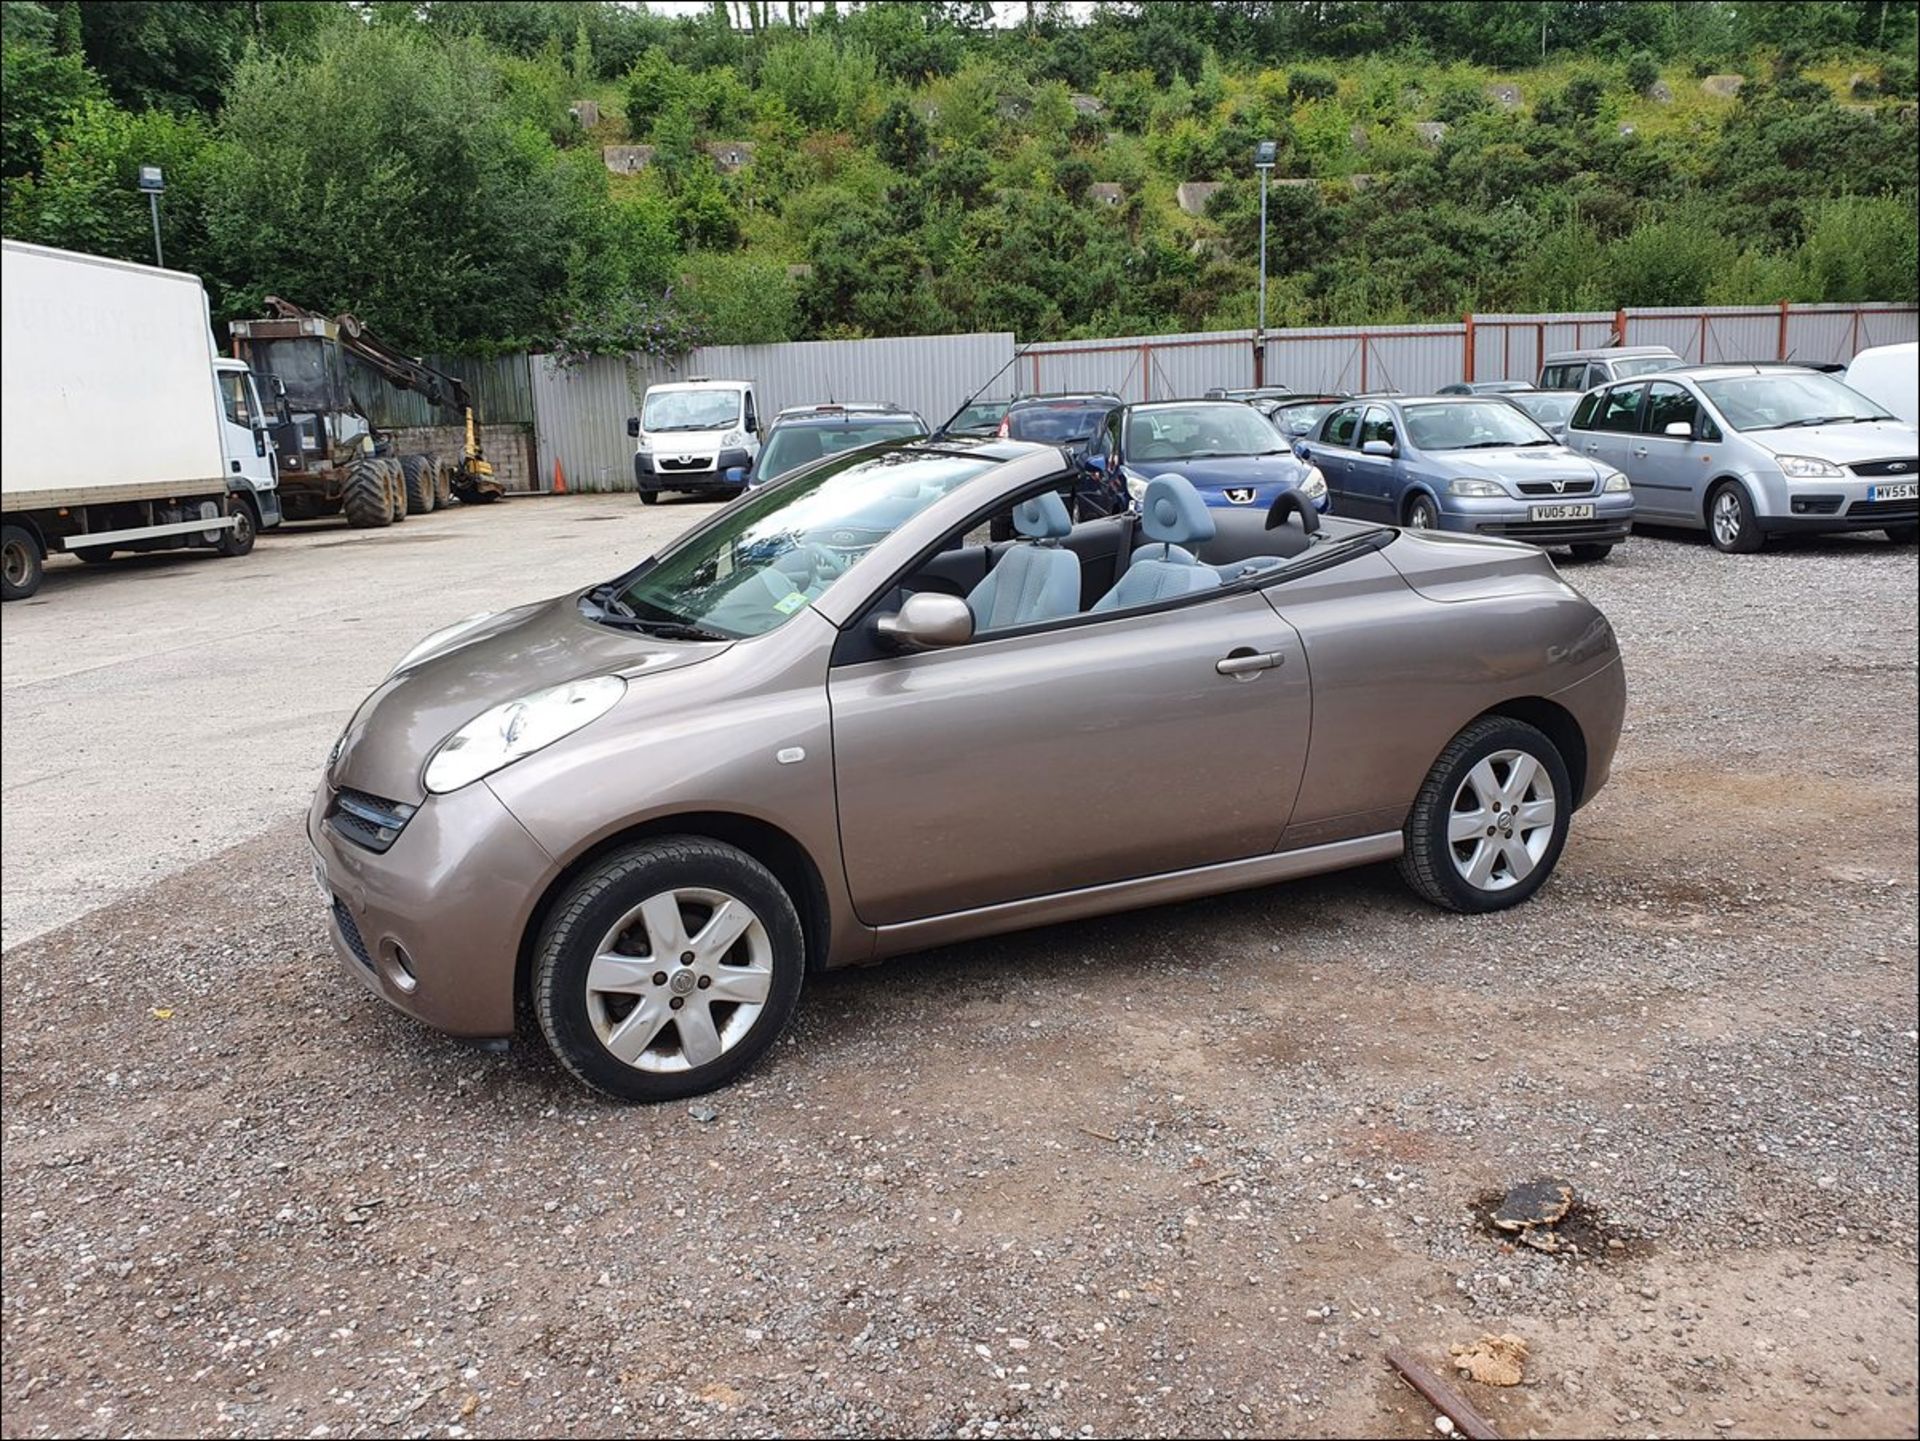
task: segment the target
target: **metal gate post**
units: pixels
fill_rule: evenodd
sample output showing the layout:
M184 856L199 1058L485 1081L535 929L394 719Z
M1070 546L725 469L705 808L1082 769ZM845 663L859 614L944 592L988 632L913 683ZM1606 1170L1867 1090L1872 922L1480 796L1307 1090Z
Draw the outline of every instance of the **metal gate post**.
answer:
M1789 301L1783 298L1779 303L1777 359L1785 361L1789 354L1788 340L1789 318Z
M1464 335L1464 352L1463 379L1471 384L1475 379L1475 342L1476 330L1474 313L1468 312L1463 315Z

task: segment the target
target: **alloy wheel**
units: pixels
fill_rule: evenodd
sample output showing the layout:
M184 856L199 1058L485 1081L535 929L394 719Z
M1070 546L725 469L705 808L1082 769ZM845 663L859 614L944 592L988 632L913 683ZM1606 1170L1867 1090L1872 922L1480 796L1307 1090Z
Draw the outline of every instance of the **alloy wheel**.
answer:
M1409 510L1408 525L1410 529L1426 530L1434 527L1434 516L1429 504L1423 500L1416 500Z
M716 1061L745 1037L771 995L774 948L763 920L740 898L706 887L680 887L651 896L624 914L598 944L585 981L588 1019L604 1047L624 1064L650 1072L684 1072Z
M1521 883L1531 874L1552 842L1557 811L1552 781L1547 770L1532 754L1509 748L1483 758L1468 773L1455 792L1448 820L1449 853L1458 874L1479 890L1500 891Z
M1743 518L1739 496L1729 487L1721 491L1715 498L1713 506L1712 523L1716 541L1724 548L1730 548L1738 542L1743 526Z

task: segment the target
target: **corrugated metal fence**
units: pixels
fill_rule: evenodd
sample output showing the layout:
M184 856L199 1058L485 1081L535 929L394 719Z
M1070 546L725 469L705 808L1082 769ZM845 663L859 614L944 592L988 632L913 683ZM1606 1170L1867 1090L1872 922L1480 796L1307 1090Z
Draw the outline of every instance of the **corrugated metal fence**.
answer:
M699 375L755 380L766 420L785 406L831 400L888 400L907 406L935 425L1004 367L985 393L989 398L1061 390L1111 390L1127 400L1171 398L1254 384L1254 331L1240 331L1035 343L1018 356L1011 333L700 348L675 365L637 357L600 357L566 368L547 356L429 357L431 363L467 381L484 423L523 426L533 431L536 485L548 487L557 459L574 490L632 489L632 447L624 429L649 384ZM1424 325L1301 328L1267 332L1264 381L1303 391L1430 391L1461 379L1537 379L1542 357L1555 351L1613 344L1665 344L1689 361L1789 358L1812 362L1844 362L1864 347L1920 339L1920 308L1910 305L1787 305L1783 306L1655 309L1531 315L1470 315L1458 322ZM365 391L380 426L448 424L418 396L394 391L369 373Z

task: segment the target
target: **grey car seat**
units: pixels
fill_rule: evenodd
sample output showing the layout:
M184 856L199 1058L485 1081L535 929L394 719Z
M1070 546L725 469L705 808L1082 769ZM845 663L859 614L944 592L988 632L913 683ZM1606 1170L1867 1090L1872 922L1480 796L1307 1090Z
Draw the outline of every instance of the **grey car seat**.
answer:
M1211 515L1193 486L1181 475L1158 476L1148 484L1141 505L1140 529L1151 543L1135 553L1119 582L1096 602L1091 610L1099 612L1128 608L1219 586L1222 578L1212 567L1200 563L1189 548L1210 540L1216 529Z
M1056 543L1070 533L1073 525L1061 496L1049 490L1014 507L1013 522L1016 533L1028 539L1006 550L992 569L966 597L977 632L999 630L1061 618L1078 613L1080 594L1080 564L1077 556Z

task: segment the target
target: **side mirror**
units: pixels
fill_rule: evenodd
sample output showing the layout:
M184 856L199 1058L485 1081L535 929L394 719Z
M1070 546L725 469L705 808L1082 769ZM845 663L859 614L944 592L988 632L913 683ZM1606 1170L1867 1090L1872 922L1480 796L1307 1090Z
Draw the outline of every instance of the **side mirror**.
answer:
M1090 453L1083 457L1086 466L1089 470L1105 472L1106 467L1106 457L1101 454L1094 454Z
M958 597L936 592L922 592L909 597L897 613L879 616L875 624L877 634L899 650L920 650L965 644L973 638L973 618L967 603Z
M743 467L734 466L726 469L724 473L724 479L731 484L744 484L746 480L746 471Z
M1664 426L1663 435L1690 440L1694 438L1694 428L1689 422L1675 421Z
M1383 440L1370 440L1363 443L1361 453L1371 456L1391 458L1395 453L1395 445Z
M1296 458L1304 463L1311 463L1311 452L1304 438L1295 439L1291 447L1292 453ZM1306 431L1303 429L1294 433L1299 436L1304 437Z
M628 417L626 424L626 430L629 438L638 438L641 432L640 417Z

